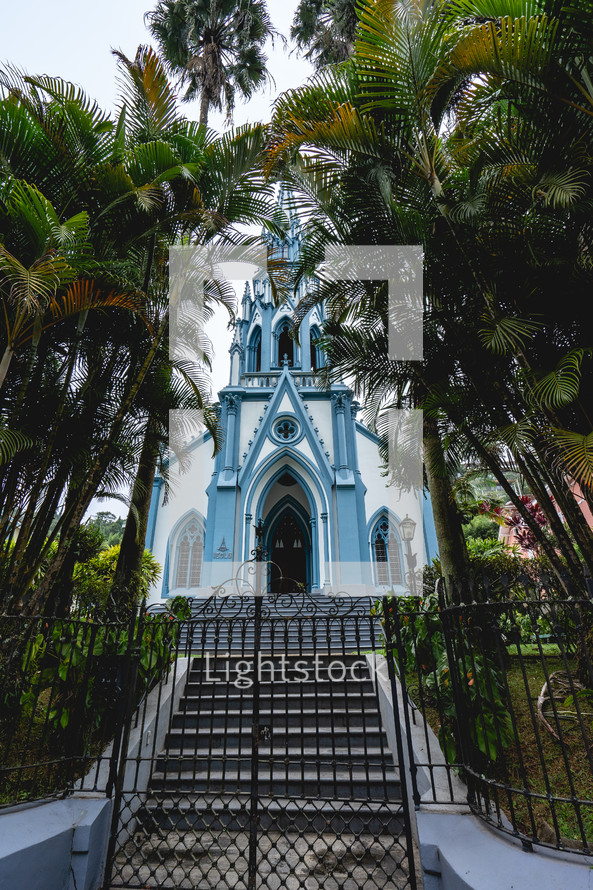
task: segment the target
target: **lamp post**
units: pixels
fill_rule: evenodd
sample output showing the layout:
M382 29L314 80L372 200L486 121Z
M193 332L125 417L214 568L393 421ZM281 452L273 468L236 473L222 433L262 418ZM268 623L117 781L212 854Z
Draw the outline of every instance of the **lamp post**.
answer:
M254 526L256 543L255 550L256 574L256 578L255 593L256 597L261 597L263 592L262 589L262 565L264 558L263 542L264 534L264 526L263 521L260 517L258 524Z
M405 580L413 596L417 596L417 583L416 574L417 556L412 553L411 543L415 535L416 522L406 514L406 516L400 523L400 533L402 538L406 545L406 558L408 566L408 571L405 576Z

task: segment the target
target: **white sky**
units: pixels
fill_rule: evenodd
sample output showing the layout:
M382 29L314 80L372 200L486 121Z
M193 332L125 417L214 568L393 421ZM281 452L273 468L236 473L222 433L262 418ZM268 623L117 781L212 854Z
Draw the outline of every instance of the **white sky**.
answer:
M114 110L117 103L117 63L110 49L118 49L132 59L139 44L151 44L150 35L144 24L144 14L156 5L149 0L104 0L92 4L86 0L13 0L3 8L0 32L0 64L10 63L32 74L45 74L62 78L78 84L106 110ZM238 100L234 116L235 125L269 119L271 107L276 96L286 90L301 85L312 72L310 65L276 40L275 46L268 45L268 66L276 83L244 104ZM226 330L226 312L216 318L210 337L216 346L212 385L215 393L228 382L228 350L232 334ZM298 0L268 0L268 9L274 26L287 37ZM119 515L125 515L126 510L123 504L113 501L94 505L96 509L111 510ZM181 105L183 114L191 120L199 117L198 102ZM224 126L223 115L211 112L209 125L221 131ZM237 285L237 289L242 295L243 285Z
M98 5L84 0L27 0L19 2L12 1L3 11L0 33L0 61L9 62L25 69L31 74L47 74L61 77L79 84L106 109L115 107L117 99L117 65L110 49L118 49L132 58L139 43L151 43L149 32L144 25L144 14L156 5L148 0L103 0ZM245 105L236 104L235 124L268 119L270 106L276 94L303 82L312 69L307 63L284 50L279 42L274 48L268 47L269 65L277 85L256 96ZM298 0L268 0L268 8L274 25L281 33L288 34ZM183 110L187 117L197 119L199 115L197 102L183 105ZM212 127L222 127L222 117L213 115L211 122Z

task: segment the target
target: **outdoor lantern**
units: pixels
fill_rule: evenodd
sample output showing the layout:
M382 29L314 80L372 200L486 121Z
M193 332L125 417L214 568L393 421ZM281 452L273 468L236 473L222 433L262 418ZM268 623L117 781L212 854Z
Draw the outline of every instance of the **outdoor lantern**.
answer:
M400 532L403 540L407 542L411 542L414 537L416 525L416 522L412 519L406 514L406 516L400 523Z

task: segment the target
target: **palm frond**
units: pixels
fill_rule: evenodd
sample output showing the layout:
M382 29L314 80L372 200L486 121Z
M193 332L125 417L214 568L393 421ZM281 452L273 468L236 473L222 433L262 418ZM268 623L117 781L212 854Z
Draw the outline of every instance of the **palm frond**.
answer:
M479 332L479 336L482 343L486 348L499 355L515 352L519 348L523 348L529 339L533 337L542 326L541 322L531 319L519 318L511 316L494 318L484 315L482 319L483 325Z
M556 409L570 404L578 398L581 381L581 366L585 356L591 356L591 350L577 349L570 351L562 357L555 370L538 380L532 390L532 396L536 404Z
M17 454L34 447L34 442L31 438L16 430L12 430L5 427L0 429L0 466L8 463Z

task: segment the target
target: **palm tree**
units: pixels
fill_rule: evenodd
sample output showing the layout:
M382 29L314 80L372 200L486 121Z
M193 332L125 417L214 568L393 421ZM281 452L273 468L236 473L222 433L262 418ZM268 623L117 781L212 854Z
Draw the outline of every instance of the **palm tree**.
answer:
M301 0L295 12L290 35L295 41L300 52L318 68L329 64L340 63L351 57L354 52L357 25L356 4L355 0Z
M592 537L570 491L570 476L590 485L590 409L587 403L588 342L578 319L590 268L589 181L590 115L584 51L591 25L583 22L583 39L575 38L575 10L550 10L557 18L533 15L531 5L516 20L494 15L492 4L370 1L363 6L354 62L318 74L311 85L287 95L278 103L269 152L269 170L275 167L301 191L310 208L310 246L304 257L313 270L328 239L352 243L423 243L426 263L425 361L414 366L388 362L385 338L385 298L375 291L322 289L319 295L330 299L327 344L337 372L353 368L376 410L388 403L408 402L424 409L430 438L426 453L428 477L444 479L442 467L471 457L492 471L529 526L534 524L505 478L509 464L523 473L548 518L556 539L553 545L536 526L533 530L559 576L567 573L582 587L580 555L593 570ZM571 277L570 312L558 304L560 281ZM445 518L438 542L443 550L456 542L445 537L452 520ZM555 506L560 504L568 529L560 520Z
M227 120L231 121L237 93L242 99L248 99L271 79L266 67L267 59L263 51L266 40L280 36L271 24L265 0L160 0L155 10L146 15L150 30L171 73L179 77L179 83L187 87L184 97L185 102L200 96L200 123L206 125L210 108L226 109Z
M8 258L19 255L24 269L48 253L72 272L68 283L55 274L45 317L41 297L34 306L42 324L32 322L34 335L20 344L22 360L10 362L0 396L0 422L23 437L11 460L0 469L3 569L7 602L32 610L42 607L64 579L59 577L91 498L132 483L146 462L148 439L154 461L155 441L162 452L164 418L171 407L200 408L214 432L214 414L208 410L202 362L170 364L168 353L167 249L181 239L198 244L229 233L235 221L276 223L271 190L254 166L266 138L263 126L247 127L219 138L179 115L165 72L154 51L141 49L133 61L120 57L125 82L122 109L115 123L72 86L51 78L24 79L8 72L5 78L6 99L0 103L2 151L7 162L1 185L5 197L24 189L24 175L43 198L24 206L4 200L0 221L7 306L11 307ZM87 311L112 293L112 301L132 310L115 319ZM86 238L66 238L73 218L84 219ZM57 551L39 584L33 585L40 566L46 563L52 541L58 541ZM60 325L48 326L52 311L66 316L65 305L71 314ZM143 547L141 510L133 503L142 534L135 536ZM47 226L37 224L42 206L46 210ZM71 290L77 286L83 294L77 304ZM52 245L61 231L66 246ZM220 298L220 289L208 299Z

